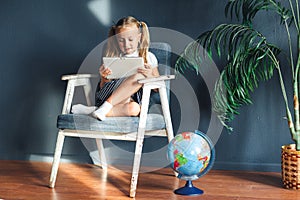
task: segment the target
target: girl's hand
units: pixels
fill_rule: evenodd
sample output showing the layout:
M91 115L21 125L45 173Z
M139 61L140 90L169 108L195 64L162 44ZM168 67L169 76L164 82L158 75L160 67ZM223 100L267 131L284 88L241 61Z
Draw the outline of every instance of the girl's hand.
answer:
M154 76L152 68L149 64L144 64L144 67L139 68L138 67L137 72L143 74L146 78L151 77L153 77Z
M101 78L106 79L108 78L106 77L112 73L112 71L111 70L103 65L101 65L99 69L99 73L101 77Z

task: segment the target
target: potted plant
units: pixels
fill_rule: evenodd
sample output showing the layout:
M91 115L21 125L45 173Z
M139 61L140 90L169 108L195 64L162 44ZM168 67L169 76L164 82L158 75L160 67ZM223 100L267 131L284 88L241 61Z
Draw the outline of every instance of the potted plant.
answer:
M286 188L300 189L300 166L296 165L300 162L300 122L299 99L300 49L300 13L298 0L289 0L283 1L284 5L280 1L274 0L229 0L225 9L225 14L237 19L237 23L220 24L213 29L202 34L193 42L187 46L185 50L176 61L175 70L183 72L187 69L193 69L198 71L201 66L203 55L199 49L203 47L211 59L215 55L225 58L227 62L224 68L221 72L219 80L216 82L213 107L223 125L231 130L231 128L228 124L238 113L238 109L243 105L251 103L251 93L258 85L259 81L264 80L269 80L273 75L274 71L278 72L281 90L286 109L286 116L291 136L295 144L282 146L282 171L283 183ZM264 35L253 27L253 20L259 11L273 12L280 17L280 24L286 29L287 37L288 49L286 53L291 73L291 79L293 82L293 99L289 99L285 88L286 88L282 73L283 66L279 60L279 55L285 52L274 44L269 42ZM290 108L291 101L293 101L293 109ZM297 49L293 49L293 44L296 44ZM291 34L292 28L296 35Z

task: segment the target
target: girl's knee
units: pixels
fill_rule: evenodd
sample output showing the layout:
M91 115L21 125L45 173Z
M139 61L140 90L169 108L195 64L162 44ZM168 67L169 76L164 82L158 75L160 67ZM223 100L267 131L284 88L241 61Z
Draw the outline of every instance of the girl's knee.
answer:
M138 103L134 102L130 102L129 104L128 102L128 112L129 116L138 116L140 112L140 105Z
M137 73L133 75L129 77L128 77L131 81L135 82L139 80L140 79L142 79L146 77L140 73Z

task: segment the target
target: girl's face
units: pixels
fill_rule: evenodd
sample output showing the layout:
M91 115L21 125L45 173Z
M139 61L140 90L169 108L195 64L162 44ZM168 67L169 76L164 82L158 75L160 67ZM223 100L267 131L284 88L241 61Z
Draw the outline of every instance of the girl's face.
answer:
M129 54L133 53L138 49L138 45L140 41L141 37L141 34L139 30L136 25L128 25L126 26L121 28L117 30L117 34L116 36L119 47L121 51L125 54Z

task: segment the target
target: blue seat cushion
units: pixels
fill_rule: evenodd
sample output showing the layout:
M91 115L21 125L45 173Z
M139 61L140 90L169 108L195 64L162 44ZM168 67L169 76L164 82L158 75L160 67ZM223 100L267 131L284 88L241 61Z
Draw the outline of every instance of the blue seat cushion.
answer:
M63 114L58 116L57 121L57 128L61 129L84 130L96 131L111 132L128 133L137 131L139 122L139 117L107 117L105 121L100 121L88 115L72 114ZM147 115L146 131L155 130L165 129L165 124L163 116L160 114L156 114L152 113Z

